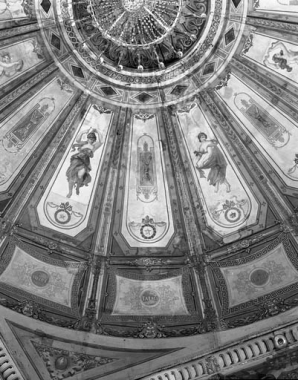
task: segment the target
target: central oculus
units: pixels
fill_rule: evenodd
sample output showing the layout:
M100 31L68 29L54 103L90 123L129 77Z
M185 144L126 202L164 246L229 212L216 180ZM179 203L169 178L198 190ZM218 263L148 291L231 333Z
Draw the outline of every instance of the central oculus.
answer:
M93 19L93 25L97 27L105 38L112 41L119 46L125 46L133 48L149 46L161 42L170 34L177 23L181 12L182 0L171 0L169 1L159 0L90 0L88 10Z

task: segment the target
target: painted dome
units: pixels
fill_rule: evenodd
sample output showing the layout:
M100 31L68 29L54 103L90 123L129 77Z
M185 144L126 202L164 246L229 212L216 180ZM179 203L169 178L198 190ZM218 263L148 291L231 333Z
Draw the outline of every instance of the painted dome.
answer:
M284 363L296 361L298 289L298 114L297 110L298 90L298 1L264 0L45 0L0 0L0 378L7 380L101 379L106 380L195 380L212 376L220 378L247 367L257 378L266 374L282 379ZM288 373L286 377L297 378L297 373Z

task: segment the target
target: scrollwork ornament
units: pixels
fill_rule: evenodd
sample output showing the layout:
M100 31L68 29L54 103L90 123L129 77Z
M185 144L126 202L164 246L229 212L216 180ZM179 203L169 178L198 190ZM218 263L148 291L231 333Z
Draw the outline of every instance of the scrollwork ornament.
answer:
M164 326L160 326L155 322L152 320L149 321L144 323L142 327L139 332L138 337L141 338L150 338L148 339L157 338L162 338L166 337L165 333L163 331Z
M111 112L111 110L102 106L94 105L93 104L93 108L99 112L101 114L110 114Z
M237 318L237 320L227 322L228 328L233 328L242 326L266 319L275 316L292 308L298 306L298 300L297 298L290 300L284 300L278 297L273 297L275 298L267 299L261 303L256 299L255 302L257 310L253 314L249 314L249 315L242 318Z
M11 236L15 234L20 226L21 226L18 222L15 223L8 219L0 218L0 239L2 239L8 236Z
M22 301L9 301L5 298L0 298L0 305L1 305L19 313L20 313L28 317L31 317L35 319L39 319L40 314L42 313L40 307L32 301L26 300Z
M254 238L246 239L242 240L238 242L232 244L231 246L227 247L227 251L226 251L228 254L236 252L247 248L251 246L251 245L259 242L265 238L265 235L263 234L259 234L259 235L252 237Z
M253 8L256 9L258 9L260 6L259 0L254 0L253 4Z
M130 262L130 265L139 266L143 266L147 269L146 270L150 272L151 271L154 269L154 266L163 266L170 262L169 261L169 260L153 258L140 258Z
M52 324L61 327L72 329L79 329L80 325L80 320L76 320L57 318L53 316L49 316L38 304L30 300L19 301L17 300L8 300L2 296L0 299L0 305L9 308L9 309L29 317L36 319L40 321Z
M210 299L206 299L206 297L203 301L205 305L204 316L205 314L204 322L204 326L205 324L206 331L214 331L218 329L218 321L216 312L214 308Z
M229 81L231 77L231 70L229 69L226 73L224 78L221 80L220 81L215 87L216 90L219 90L224 87L227 87Z
M80 373L84 371L88 370L113 362L115 359L107 357L99 356L88 355L84 353L75 352L57 348L40 343L41 342L32 342L35 349L41 358L44 362L49 372L51 379L55 380L67 378L76 374L80 377Z
M242 52L242 54L244 54L248 53L248 52L253 45L253 40L254 34L252 33L250 33L245 42Z
M197 104L193 102L189 104L187 104L183 106L178 109L178 113L190 113L190 112L196 105Z
M154 116L153 114L143 113L137 113L139 114L135 114L135 118L139 120L141 120L145 123L146 121L151 119L155 117Z

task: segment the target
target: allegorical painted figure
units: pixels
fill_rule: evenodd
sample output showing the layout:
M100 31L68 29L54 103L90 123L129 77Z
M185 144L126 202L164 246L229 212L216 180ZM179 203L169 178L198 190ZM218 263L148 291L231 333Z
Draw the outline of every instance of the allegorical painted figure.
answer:
M196 165L196 169L200 172L200 178L206 178L205 174L204 169L210 169L208 174L207 179L210 185L215 187L215 192L219 192L219 185L224 184L226 187L226 191L230 192L231 188L229 183L226 178L227 163L225 158L218 146L218 142L214 139L210 140L207 139L207 135L202 132L198 134L198 139L200 143L197 151L193 152L198 158Z
M80 194L80 188L84 186L88 186L92 179L90 174L91 170L91 164L90 159L94 157L94 152L103 144L100 132L94 128L88 132L84 131L80 134L72 148L74 151L77 147L77 153L73 154L70 159L70 165L66 171L66 175L69 186L69 191L66 197L70 198L73 192L73 188L75 187L77 196ZM82 140L83 135L87 133L87 141Z

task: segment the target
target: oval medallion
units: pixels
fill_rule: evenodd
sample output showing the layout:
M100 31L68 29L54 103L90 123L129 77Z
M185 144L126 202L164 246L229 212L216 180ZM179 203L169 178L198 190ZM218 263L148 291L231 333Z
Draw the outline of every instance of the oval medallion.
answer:
M32 279L33 284L39 287L43 287L47 285L49 281L50 277L46 272L39 270L34 272L33 272L31 276L31 281Z
M159 295L155 290L149 289L145 289L141 294L140 299L141 297L141 302L146 306L152 307L155 306L159 303L160 299Z
M258 286L262 286L266 284L268 282L269 278L269 274L266 270L262 269L256 269L251 273L250 278L250 280L254 285Z

